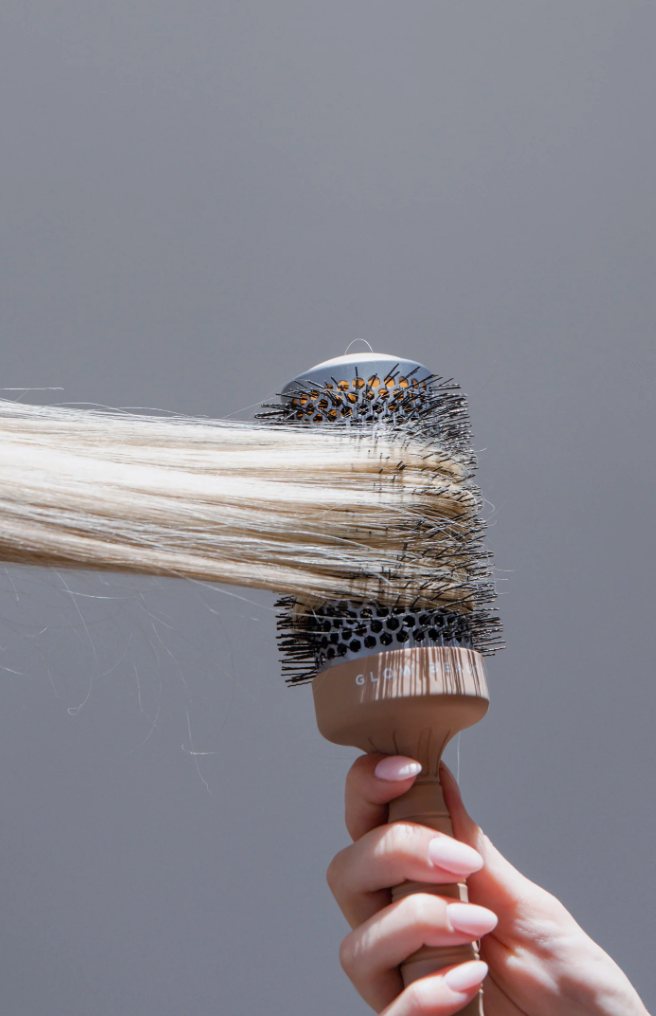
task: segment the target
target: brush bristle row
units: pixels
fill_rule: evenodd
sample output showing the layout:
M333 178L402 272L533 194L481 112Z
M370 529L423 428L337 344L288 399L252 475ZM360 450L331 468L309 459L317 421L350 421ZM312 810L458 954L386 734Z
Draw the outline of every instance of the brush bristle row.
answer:
M462 455L470 449L471 432L465 397L456 383L433 374L421 375L417 369L403 376L395 366L382 378L375 374L365 379L357 373L353 379L333 377L322 386L303 379L295 380L282 397L281 403L265 404L258 418L274 423L296 424L301 426L382 427L389 431L402 431L407 438L431 439L439 436L441 448L450 453Z
M485 524L480 517L480 493L472 478L476 465L466 400L457 384L416 369L404 376L396 367L382 376L361 377L356 369L354 378L333 377L323 385L299 378L286 388L280 404L265 406L261 419L294 427L351 430L356 442L398 441L402 453L395 470L395 482L407 487L409 504L407 530L392 570L388 567L378 575L379 594L368 600L349 599L322 602L297 596L285 596L277 602L279 639L285 677L294 686L311 680L320 669L351 659L359 659L388 649L427 646L462 646L489 655L501 646L501 624L490 608L495 597L490 555L483 543ZM371 550L382 534L361 532L357 542L362 544L362 573L372 585ZM426 461L426 470L417 472L417 457ZM351 576L356 589L357 572Z

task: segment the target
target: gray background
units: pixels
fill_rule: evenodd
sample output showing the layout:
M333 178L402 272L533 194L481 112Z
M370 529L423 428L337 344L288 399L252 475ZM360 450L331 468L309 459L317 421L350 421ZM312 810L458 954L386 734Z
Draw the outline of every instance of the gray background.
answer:
M363 336L378 350L411 356L461 383L469 395L509 648L489 666L493 701L488 719L461 740L461 781L472 812L519 868L558 895L621 964L654 1007L654 800L653 561L654 101L656 10L652 2L387 2L172 2L168 0L4 0L0 13L1 380L3 386L64 389L28 392L25 400L61 399L221 416L248 411L297 372ZM338 970L337 945L345 928L324 884L324 867L346 840L341 817L342 781L352 753L325 745L315 731L309 690L286 691L279 676L271 597L176 582L13 569L0 573L0 835L1 1009L11 1016L204 1016L261 1013L351 1016L368 1011Z

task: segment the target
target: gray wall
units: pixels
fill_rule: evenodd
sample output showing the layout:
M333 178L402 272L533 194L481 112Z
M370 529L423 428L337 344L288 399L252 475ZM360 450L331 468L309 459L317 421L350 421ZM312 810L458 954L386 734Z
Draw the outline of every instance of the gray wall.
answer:
M4 387L61 387L63 392L28 391L26 401L57 399L241 417L294 374L364 335L378 350L408 355L461 382L470 397L509 647L490 664L493 706L486 721L461 739L461 782L473 813L518 867L558 895L633 977L648 1006L656 1005L653 953L654 859L653 502L654 160L654 4L647 2L360 2L356 3L4 0L0 14L1 379ZM309 690L286 691L278 673L271 597L176 582L11 569L0 574L1 1009L11 1016L203 1016L261 1013L351 1016L368 1011L341 975L335 954L344 926L324 884L324 868L345 839L341 815L342 780L353 753L324 744L315 731Z

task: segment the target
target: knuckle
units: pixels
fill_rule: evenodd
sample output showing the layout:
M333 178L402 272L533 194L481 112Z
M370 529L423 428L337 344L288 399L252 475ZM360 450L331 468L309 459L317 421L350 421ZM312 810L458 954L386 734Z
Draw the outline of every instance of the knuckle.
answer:
M342 879L342 875L344 867L344 856L345 851L340 851L331 861L326 872L326 881L332 893L335 893Z
M379 756L372 757L371 755L363 754L358 757L353 763L350 770L350 773L359 773L363 771L369 772L379 759Z
M357 952L355 948L353 932L344 938L340 945L339 952L339 960L343 971L349 979L353 979L354 970L356 964Z
M422 832L420 828L409 823L395 822L388 826L380 845L385 854L396 855L405 855L416 852L417 847L423 838Z
M335 857L330 863L326 872L326 879L329 889L334 893L338 878L336 861Z
M420 928L433 928L440 920L444 906L440 901L430 894L418 892L406 898L404 902L404 919Z
M371 755L362 755L355 760L347 774L346 781L347 792L354 792L371 773L373 766Z

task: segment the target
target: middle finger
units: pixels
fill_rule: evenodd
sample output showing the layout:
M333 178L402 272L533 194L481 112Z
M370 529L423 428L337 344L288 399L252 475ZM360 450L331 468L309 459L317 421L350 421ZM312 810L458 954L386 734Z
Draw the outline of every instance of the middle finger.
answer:
M451 884L462 880L472 872L480 869L483 863L480 854L472 848L450 837L414 823L397 822L372 830L336 856L328 869L328 883L340 907L351 927L357 927L389 902L389 889L407 880L438 885Z

